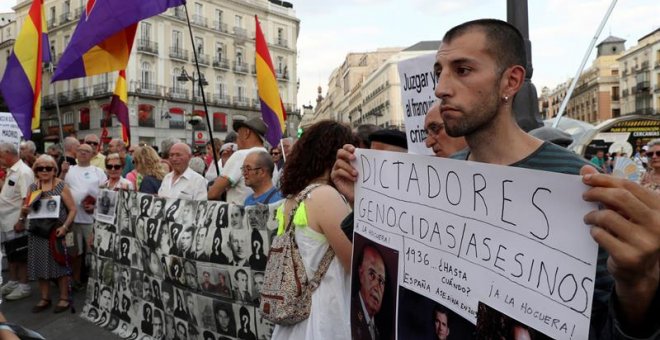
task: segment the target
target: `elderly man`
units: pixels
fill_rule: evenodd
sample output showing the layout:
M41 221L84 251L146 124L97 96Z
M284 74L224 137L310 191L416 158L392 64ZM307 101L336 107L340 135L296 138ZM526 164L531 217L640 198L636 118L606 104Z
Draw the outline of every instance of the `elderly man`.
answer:
M192 157L192 150L186 143L175 143L169 150L169 159L172 169L163 179L161 186L158 192L159 197L172 198L176 198L194 200L207 200L207 182L201 175L189 168L189 162Z
M359 287L356 296L352 297L351 316L351 322L352 332L355 339L368 339L373 340L380 339L380 335L375 320L381 308L385 291L387 277L386 274L386 267L382 256L378 249L371 245L366 245L357 261L358 265L358 273Z
M112 139L108 146L108 150L109 154L118 153L120 157L124 159L125 163L124 168L122 171L122 177L126 177L126 175L134 169L133 160L131 155L127 152L126 143L121 139Z
M436 156L446 158L459 151L466 148L467 144L464 136L456 137L449 136L445 130L445 125L440 114L440 101L436 101L428 111L425 119L424 126L427 136L425 143L426 147L431 148Z
M244 202L245 207L258 204L268 204L282 200L281 194L277 188L272 185L272 176L274 164L270 155L264 151L256 151L251 153L246 157L241 170L244 177L245 185L252 189L253 193L246 198Z
M28 140L20 143L20 156L22 161L30 167L32 167L33 164L36 159L37 156L36 151L36 146L34 142L30 140Z
M581 195L585 201L596 202L607 209L593 210L584 216L584 222L591 227L591 236L600 245L596 274L590 328L591 338L654 338L660 331L660 326L657 322L658 290L660 279L658 223L660 219L660 201L657 195L630 181L602 174L577 155L559 146L533 138L518 126L513 113L513 99L524 83L527 63L524 38L516 28L505 22L493 19L483 19L465 23L453 28L446 33L436 55L435 72L439 80L434 94L442 101L440 111L448 135L456 137L465 136L469 148L455 154L451 158L534 169L582 176L582 182L590 187ZM348 145L339 151L332 175L334 184L349 200L353 200L352 189L358 172L349 164L355 157L353 147Z
M6 299L11 300L21 299L30 295L30 287L27 283L27 234L24 221L20 216L22 204L29 191L29 187L34 181L34 175L31 169L20 159L18 150L14 144L8 143L0 143L0 167L6 168L7 172L4 183L0 192L0 232L9 266L9 280L0 289L2 295L6 295Z
M255 118L245 121L235 121L232 128L237 132L237 144L239 150L232 155L224 166L220 177L217 178L209 190L209 198L217 201L224 192L228 192L226 202L236 204L243 204L245 199L252 193L251 189L245 185L243 174L241 170L245 159L252 151L259 151L268 152L264 147L264 136L268 128L265 122L260 118Z
M64 148L64 157L57 160L59 168L58 178L63 179L68 171L69 167L77 164L76 157L77 159L77 150L81 143L74 137L66 137L63 142Z
M91 159L95 149L90 144L81 144L77 149L78 164L70 167L65 177L65 181L70 189L75 202L77 206L77 210L72 229L74 233L78 254L71 254L73 258L72 264L74 285L78 288L80 284L82 260L80 256L85 251L90 252L91 250L86 242L92 233L92 226L94 222L93 216L96 200L100 192L99 188L107 179L105 172L99 168L91 165Z
M98 152L100 143L98 136L93 134L89 134L84 137L84 143L90 146L92 150L92 155L90 162L91 165L96 167L104 171L105 171L105 156Z

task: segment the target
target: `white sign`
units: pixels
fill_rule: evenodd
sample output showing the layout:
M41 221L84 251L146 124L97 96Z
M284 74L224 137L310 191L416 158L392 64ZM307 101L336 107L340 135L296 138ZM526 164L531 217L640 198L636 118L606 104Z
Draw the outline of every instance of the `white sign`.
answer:
M206 144L209 139L208 136L208 132L204 130L198 130L194 131L195 140L194 143L197 144Z
M20 142L22 135L22 133L15 120L11 113L5 112L0 112L0 142L4 142L11 143L15 145L17 150L19 149Z
M401 86L402 109L406 130L409 153L431 155L433 154L432 150L426 147L424 143L426 136L424 129L424 120L428 110L436 100L434 91L437 80L433 70L433 66L435 61L435 52L422 56L404 60L398 63L398 69Z
M387 272L379 273L376 265L373 277L385 277L385 297L376 300L386 302L389 283L390 300L398 301L395 320L398 338L423 338L417 329L420 321L404 317L407 309L417 315L431 315L432 310L424 310L439 305L451 311L452 335L469 334L484 309L506 316L553 338L588 339L597 255L597 247L582 216L598 207L583 200L582 194L587 188L578 176L448 159L359 149L356 153L355 166L359 173L354 210L355 217L354 258L360 258L359 245L371 242L377 244ZM457 326L456 319L464 320L463 330ZM383 328L378 334L385 335L388 331ZM399 273L393 276L392 267Z

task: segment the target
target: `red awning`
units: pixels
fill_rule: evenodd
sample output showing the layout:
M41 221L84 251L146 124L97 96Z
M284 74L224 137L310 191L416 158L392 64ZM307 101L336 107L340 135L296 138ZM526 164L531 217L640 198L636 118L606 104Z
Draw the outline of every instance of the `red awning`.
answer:
M169 109L169 112L172 114L177 114L182 115L184 112L185 111L181 108L177 107L173 107Z
M193 114L198 116L205 117L205 111L203 110L195 110L194 109Z

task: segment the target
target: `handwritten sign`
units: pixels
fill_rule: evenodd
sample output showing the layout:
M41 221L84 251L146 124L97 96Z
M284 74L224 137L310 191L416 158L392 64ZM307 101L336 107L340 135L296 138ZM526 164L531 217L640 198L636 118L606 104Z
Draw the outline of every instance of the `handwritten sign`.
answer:
M5 112L0 112L0 142L5 142L10 143L15 145L17 150L19 149L20 142L22 135L22 133L11 113Z
M444 306L458 316L475 324L480 302L518 321L554 338L584 339L588 337L596 265L597 245L589 234L589 228L583 222L583 215L597 207L582 200L581 193L586 189L579 177L533 170L397 153L357 150L355 166L359 172L354 210L356 235L399 252L398 263L384 263L385 267L398 266L398 276L388 278L397 284L401 294L411 291ZM398 338L406 328L401 319L403 300L399 300Z
M437 79L433 71L433 65L435 61L435 54L431 53L423 56L403 60L398 63L398 68L401 86L401 95L408 146L408 152L415 154L424 154L429 155L433 154L432 150L426 147L424 143L426 136L424 129L424 121L428 110L436 100L434 93L435 86L437 83Z

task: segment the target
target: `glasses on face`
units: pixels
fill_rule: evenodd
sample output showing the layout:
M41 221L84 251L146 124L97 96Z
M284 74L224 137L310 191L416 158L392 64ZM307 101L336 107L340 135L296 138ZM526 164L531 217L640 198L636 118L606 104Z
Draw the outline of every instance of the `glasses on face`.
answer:
M240 168L243 173L249 173L251 171L256 171L262 168L260 167L258 167L252 168L248 166L244 166Z
M40 167L35 167L36 172L49 172L53 171L54 167L48 166L38 166Z
M646 156L649 158L658 157L660 158L660 150L658 150L654 152L652 151L646 152Z
M424 129L427 135L438 135L444 128L444 124L442 123L431 123Z
M280 152L271 152L272 157L273 156L280 155Z
M90 141L85 141L85 144L89 145L93 145L95 146L99 144L98 142Z
M373 268L369 268L368 271L369 280L372 281L372 282L377 280L378 281L378 285L382 287L385 287L385 279L382 275L378 275Z
M106 164L106 169L109 170L118 170L122 169L122 166L119 164Z

